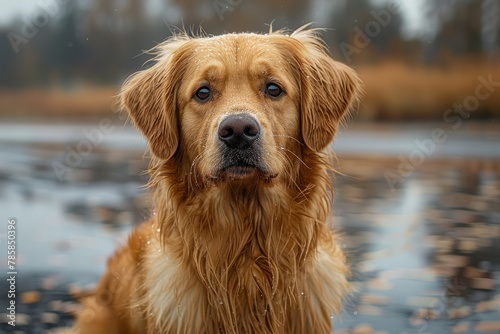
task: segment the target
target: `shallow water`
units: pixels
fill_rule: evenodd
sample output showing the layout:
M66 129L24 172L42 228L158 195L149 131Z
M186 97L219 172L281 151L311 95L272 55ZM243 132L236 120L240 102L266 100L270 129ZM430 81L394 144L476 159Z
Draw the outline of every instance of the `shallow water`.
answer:
M351 176L338 178L336 201L334 207L338 223L345 236L345 242L354 272L353 279L358 290L342 317L343 321L335 321L337 329L348 329L358 333L370 333L375 330L390 333L456 333L499 332L500 326L500 163L489 161L431 161L403 182L397 190L389 190L383 173L395 166L392 160L364 161L349 159L341 163Z
M352 281L357 291L347 304L341 318L333 320L337 333L465 333L500 332L500 133L494 129L473 127L449 134L449 139L416 164L401 167L402 158L408 160L416 149L415 140L424 141L435 126L406 127L393 125L343 131L335 144L339 162L334 209L336 227L341 234L353 271ZM146 144L134 130L116 123L110 131L101 131L97 124L60 125L0 124L0 210L3 222L0 229L1 254L0 272L6 273L6 244L7 220L14 217L17 228L17 298L18 325L15 330L33 333L71 324L71 313L77 308L69 294L92 287L104 269L106 259L125 239L132 226L149 216L149 203L143 186L147 179L143 173L148 161L142 156ZM3 315L0 319L0 332L13 332L14 328L6 324ZM6 293L1 292L1 313L5 313ZM387 181L387 175L397 175L397 182ZM8 290L3 279L2 291Z

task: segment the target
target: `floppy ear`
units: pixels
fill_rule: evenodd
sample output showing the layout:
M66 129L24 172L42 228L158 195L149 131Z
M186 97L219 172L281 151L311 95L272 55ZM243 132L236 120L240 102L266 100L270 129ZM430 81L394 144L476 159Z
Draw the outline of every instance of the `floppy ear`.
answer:
M338 126L342 119L358 99L361 92L361 81L353 69L332 59L326 52L326 48L320 39L315 35L314 30L300 30L291 35L303 44L305 57L302 61L301 98L301 129L303 140L307 147L315 151L322 151L333 139Z
M179 140L179 134L177 118L177 88L183 75L184 67L180 63L185 55L175 53L187 40L168 40L154 49L157 53L156 62L151 68L133 74L124 84L120 94L122 107L127 110L135 126L141 131L148 141L150 149L155 156L161 159L170 159L176 150Z

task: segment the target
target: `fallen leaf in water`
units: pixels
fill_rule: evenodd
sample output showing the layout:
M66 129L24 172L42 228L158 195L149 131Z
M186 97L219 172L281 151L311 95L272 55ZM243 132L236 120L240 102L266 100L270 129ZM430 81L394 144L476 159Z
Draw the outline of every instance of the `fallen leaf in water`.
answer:
M477 324L474 329L475 331L484 332L495 332L500 331L500 321L484 321Z
M36 291L29 291L21 294L21 303L26 304L31 304L38 303L40 300L40 294Z
M451 319L463 318L469 316L471 313L471 307L469 306L461 306L463 307L455 308L448 310L448 317Z
M352 334L370 334L374 333L374 331L372 327L368 324L361 324L352 329Z

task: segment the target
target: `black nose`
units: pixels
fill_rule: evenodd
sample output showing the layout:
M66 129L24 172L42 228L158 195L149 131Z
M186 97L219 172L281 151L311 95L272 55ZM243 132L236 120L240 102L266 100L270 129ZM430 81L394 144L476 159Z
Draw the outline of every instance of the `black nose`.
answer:
M254 118L247 114L239 114L233 115L227 117L220 123L218 131L219 140L223 142L227 147L231 148L244 149L249 147L260 135L260 127L258 123Z

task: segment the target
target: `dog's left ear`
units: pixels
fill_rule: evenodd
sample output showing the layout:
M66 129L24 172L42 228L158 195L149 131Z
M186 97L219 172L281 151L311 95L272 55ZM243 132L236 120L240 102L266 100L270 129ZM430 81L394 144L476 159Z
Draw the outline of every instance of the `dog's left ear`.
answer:
M291 35L301 42L304 47L301 78L301 129L303 140L307 147L315 151L322 151L333 139L339 124L361 95L361 81L353 69L339 62L333 60L326 52L326 48L320 39L314 34L314 30L302 30Z

